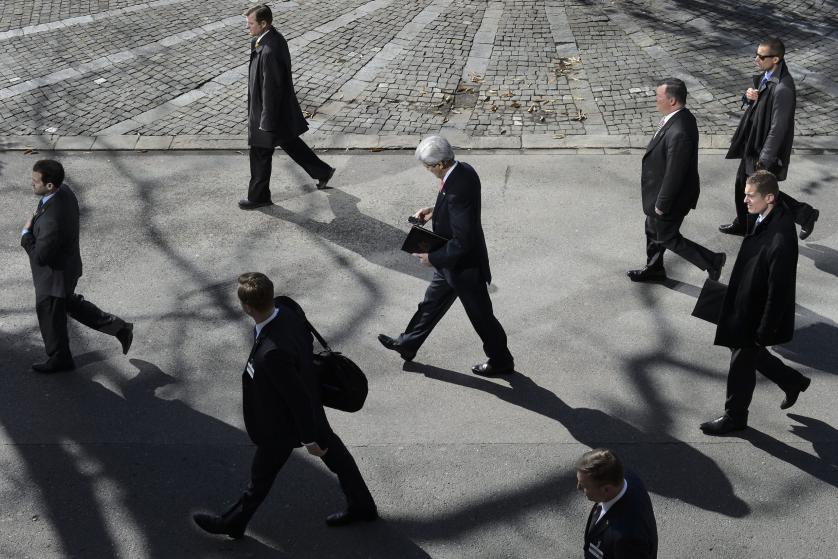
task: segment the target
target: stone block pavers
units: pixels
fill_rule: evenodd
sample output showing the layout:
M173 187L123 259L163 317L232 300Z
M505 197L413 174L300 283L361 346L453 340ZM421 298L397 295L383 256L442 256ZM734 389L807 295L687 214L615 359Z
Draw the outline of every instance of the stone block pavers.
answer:
M655 81L669 74L684 78L691 90L690 103L704 135L730 135L740 114L739 99L753 70L753 52L758 35L775 34L784 38L799 91L796 130L798 136L829 136L838 128L838 16L826 3L814 0L756 0L745 5L699 0L401 0L298 0L274 3L276 25L291 42L297 94L318 135L361 134L397 137L444 131L472 137L648 136L657 122L652 95ZM178 0L47 2L7 1L0 10L0 136L92 137L101 134L156 136L231 136L245 134L247 40L242 14L249 1L213 0L197 3Z

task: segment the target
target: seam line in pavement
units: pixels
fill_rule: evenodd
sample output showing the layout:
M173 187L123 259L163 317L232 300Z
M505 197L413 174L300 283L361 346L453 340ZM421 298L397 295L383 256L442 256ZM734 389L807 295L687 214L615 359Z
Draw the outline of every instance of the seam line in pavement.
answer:
M63 69L45 76L28 80L0 90L0 101L46 86L55 84L69 79L76 78L104 69L112 67L122 62L136 58L152 56L173 46L194 38L205 32L216 29L222 26L241 25L241 15L224 19L172 35L142 46L110 54L76 66Z
M490 0L484 12L481 24L474 36L470 52L460 78L460 83L472 83L472 75L484 76L488 69L493 51L494 42L504 10L503 2L495 0ZM452 109L448 112L446 121L441 131L443 135L451 130L464 131L476 108L476 103L473 107ZM460 112L452 112L456 109Z
M52 31L74 26L87 24L121 15L133 13L145 10L168 6L181 3L185 3L188 0L158 0L151 2L146 2L125 7L96 13L83 16L79 16L56 21L16 28L0 33L0 41L6 40L12 38Z
M608 129L600 107L597 103L586 74L583 65L573 73L572 78L566 78L577 110L585 114L586 118L581 121L586 134L595 135L608 135ZM569 58L580 57L577 43L568 19L565 8L552 0L545 5L546 15L556 47L557 54L562 58Z
M344 110L348 103L355 100L377 77L391 62L399 58L405 48L427 25L445 12L445 8L451 4L452 0L436 0L421 11L396 34L387 44L380 48L376 55L371 59L340 87L335 94L324 102L318 110L317 114L326 116L323 120L310 121L310 130L316 130L335 115ZM334 95L338 95L339 99L333 99Z
M179 150L244 150L248 148L246 135L154 136L127 135L93 136L31 135L27 136L0 136L0 151L50 150L65 151L96 151L119 150L154 151ZM550 134L525 134L521 136L503 136L499 137L471 136L460 133L448 137L456 149L490 150L495 149L528 150L574 150L578 153L597 153L606 154L643 152L648 142L648 137L625 134L603 135L576 135L558 138ZM307 135L307 142L312 148L320 150L387 150L414 149L420 140L420 135L319 134L315 132ZM838 153L838 135L822 136L796 136L793 154ZM700 137L699 150L725 154L730 144L730 134L705 134Z

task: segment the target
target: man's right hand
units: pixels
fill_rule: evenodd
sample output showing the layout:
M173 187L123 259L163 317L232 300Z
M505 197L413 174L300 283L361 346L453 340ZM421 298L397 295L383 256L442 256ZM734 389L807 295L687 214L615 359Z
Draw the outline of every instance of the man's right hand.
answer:
M752 88L748 88L745 93L745 97L750 101L757 101L758 97L759 94L757 90Z
M432 218L433 212L433 207L427 207L419 210L415 213L413 217L423 222L427 222Z
M319 457L323 457L328 451L328 447L327 449L323 449L315 442L304 445L309 453L310 454Z

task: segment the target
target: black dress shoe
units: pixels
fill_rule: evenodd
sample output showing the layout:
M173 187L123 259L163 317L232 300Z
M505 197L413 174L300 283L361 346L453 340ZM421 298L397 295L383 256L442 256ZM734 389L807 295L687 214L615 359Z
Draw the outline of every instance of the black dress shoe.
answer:
M811 234L815 225L815 223L819 218L819 210L813 209L810 213L809 218L801 227L799 235L800 240L804 240L808 238Z
M483 363L475 365L471 368L473 373L480 376L493 376L505 374L509 374L514 372L514 364L510 364L501 366L495 365L488 361Z
M326 188L326 187L328 183L335 173L336 172L336 168L331 168L330 172L329 173L326 177L319 179L318 183L317 184L317 188L320 189Z
M252 210L260 207L269 206L273 204L270 200L264 201L251 201L247 199L241 199L238 203L240 209L247 210Z
M127 354L131 346L133 339L133 323L126 323L126 325L117 332L116 336L120 343L121 343L123 354Z
M663 281L667 279L666 273L663 268L651 268L647 266L642 269L634 270L629 270L626 275L634 282L652 282Z
M717 253L714 264L713 268L708 268L707 272L710 279L716 281L720 278L722 269L726 262L726 253Z
M75 366L73 360L62 362L49 360L42 363L31 364L31 369L39 373L48 374L74 370Z
M701 430L708 435L723 435L735 431L744 430L747 426L747 421L737 421L726 414L716 419L703 423L700 426Z
M781 404L780 408L784 410L789 408L793 406L796 402L801 392L805 392L811 383L811 379L807 377L804 377L802 382L797 388L787 392L785 397Z
M361 521L370 522L374 521L379 518L377 512L374 508L372 511L357 512L348 510L339 512L329 515L326 519L326 524L331 527L338 527Z
M224 534L233 539L240 539L244 536L245 527L236 527L230 526L229 522L225 521L222 517L208 514L198 513L193 515L193 519L196 525L206 532L212 534Z
M729 224L724 224L719 226L719 231L723 233L734 235L744 236L746 232L745 226L735 221Z
M398 352L405 361L412 361L416 354L416 351L412 351L405 348L396 340L384 334L379 334L378 337L379 342L387 349Z

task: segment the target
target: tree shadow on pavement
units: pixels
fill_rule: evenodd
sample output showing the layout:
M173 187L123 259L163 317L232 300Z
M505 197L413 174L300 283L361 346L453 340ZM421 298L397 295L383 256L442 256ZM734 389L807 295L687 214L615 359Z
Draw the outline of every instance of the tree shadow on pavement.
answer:
M327 196L331 209L335 216L333 220L326 223L315 220L277 205L261 209L266 214L293 223L326 240L357 254L373 264L427 281L431 275L427 268L422 267L413 256L399 251L407 234L407 228L401 229L362 213L357 206L361 199L339 189L330 187L322 191Z
M33 511L52 528L62 556L105 557L142 556L152 558L225 556L267 558L308 556L327 557L428 557L417 545L391 529L386 521L357 529L329 531L322 518L344 506L336 478L326 470L295 455L281 474L272 493L251 523L246 538L237 542L205 534L192 524L191 514L198 510L221 511L226 503L234 501L246 485L253 448L244 432L175 400L161 398L156 392L178 381L146 360L130 359L138 373L130 376L109 364L104 353L92 352L76 356L78 368L69 374L39 375L26 371L30 357L41 348L10 344L24 336L0 333L5 360L0 367L0 425L9 444L3 460L20 466L3 472L7 511ZM13 520L7 528L25 539L34 531L28 514L22 521Z
M687 444L662 432L645 432L622 420L595 409L571 407L552 392L539 386L528 377L518 372L498 378L509 383L509 388L488 380L424 364L407 362L403 370L424 374L428 378L483 391L512 404L554 420L566 428L574 439L592 448L601 446L622 447L627 455L625 459L645 481L650 491L666 497L677 499L702 509L737 518L746 516L750 511L749 505L736 496L730 482L716 463ZM539 502L546 502L553 498L554 493L545 493ZM689 479L702 479L702 485L691 483Z

